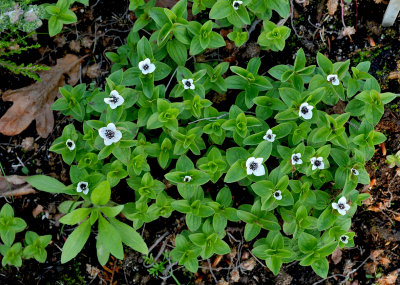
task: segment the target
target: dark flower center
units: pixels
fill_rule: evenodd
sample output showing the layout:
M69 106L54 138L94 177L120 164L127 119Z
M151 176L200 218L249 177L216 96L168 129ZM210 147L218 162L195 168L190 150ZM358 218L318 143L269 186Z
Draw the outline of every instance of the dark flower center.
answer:
M186 81L185 84L187 87L191 87L191 83L188 81Z
M82 184L84 183L80 184L80 186L81 190L85 190L87 188L86 184Z
M268 134L267 137L269 139L273 138L272 137L271 134Z
M184 182L188 182L192 179L189 177L185 177L184 180Z
M274 195L275 197L279 197L280 195L280 193L279 192L275 192Z
M352 173L355 174L357 174L357 171L354 169L352 169Z
M249 167L251 170L255 171L258 167L258 163L257 163L253 161L253 163L252 161Z
M240 4L238 2L234 2L234 6L235 8L239 8Z
M110 98L110 102L114 103L114 104L118 102L119 100L119 98L113 95L111 95Z
M342 236L341 239L343 242L347 240L347 237L346 236Z
M294 156L293 159L296 163L299 159L299 157L298 156Z
M345 205L343 204L338 204L339 209L343 210L344 208L345 210Z
M301 111L303 114L307 114L309 111L307 107L305 106L304 105L301 109Z
M334 82L336 79L337 78L332 76L329 80L330 82Z
M314 163L315 167L316 165L317 167L321 165L321 162L318 160L317 159Z
M67 146L70 147L74 146L73 145L72 142L68 141L70 142L67 142Z
M148 64L144 64L142 68L144 69L142 70L146 70L150 67L149 66Z
M115 132L111 130L107 129L105 132L105 136L109 139L111 139L115 136Z

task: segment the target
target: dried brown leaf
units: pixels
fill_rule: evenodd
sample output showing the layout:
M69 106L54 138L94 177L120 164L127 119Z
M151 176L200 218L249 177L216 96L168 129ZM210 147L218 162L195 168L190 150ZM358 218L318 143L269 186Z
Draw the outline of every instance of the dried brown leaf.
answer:
M36 128L38 133L41 137L46 138L52 130L54 125L54 119L51 107L58 93L59 87L65 86L65 73L69 76L68 84L72 85L76 84L79 78L80 72L79 64L81 60L76 55L68 54L63 58L57 60L57 65L48 70L40 72L41 82L37 82L29 86L14 90L8 90L2 96L3 101L9 101L14 103L0 119L0 132L5 135L12 136L19 134L29 126L33 120L36 120Z
M355 34L356 31L354 27L352 26L347 26L347 27L343 29L342 35L343 37L347 36L351 36L351 35Z
M5 177L1 176L0 177L0 196L3 197L20 196L29 194L33 193L37 193L36 192L26 181L24 176L13 175Z
M398 277L398 274L399 270L398 269L393 271L387 275L382 277L378 280L378 284L381 285L391 285L396 284L396 281Z
M327 5L327 7L329 15L333 16L336 12L338 7L338 0L328 0Z
M342 252L339 247L337 247L334 252L333 252L331 257L333 262L335 265L339 263L341 261L342 257Z
M249 271L253 270L256 265L256 261L254 257L251 257L251 258L241 263L241 267L246 270Z

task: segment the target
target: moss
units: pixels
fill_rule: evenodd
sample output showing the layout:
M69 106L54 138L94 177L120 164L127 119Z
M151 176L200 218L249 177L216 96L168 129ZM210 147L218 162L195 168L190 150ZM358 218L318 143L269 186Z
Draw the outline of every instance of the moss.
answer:
M67 285L83 285L87 284L87 283L84 278L81 271L81 264L80 262L76 262L68 269L72 272L70 273L61 275L60 279L58 280L58 284ZM50 285L50 283L46 283L48 284Z

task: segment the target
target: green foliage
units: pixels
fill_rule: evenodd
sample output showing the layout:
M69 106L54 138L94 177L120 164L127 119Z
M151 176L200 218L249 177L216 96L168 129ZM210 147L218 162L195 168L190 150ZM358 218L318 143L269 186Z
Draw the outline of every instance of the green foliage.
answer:
M29 231L26 232L24 242L24 249L20 242L14 243L16 233L23 231L28 226L23 219L14 217L14 212L12 207L8 204L5 204L0 211L0 232L1 240L4 244L0 244L0 254L3 255L2 262L2 266L11 265L18 267L22 266L22 258L27 259L34 258L39 262L44 263L47 257L47 253L45 247L51 242L51 235L41 236L37 235L35 232Z
M77 22L77 18L74 12L70 10L70 6L75 2L81 3L88 6L88 0L58 0L56 4L43 4L44 10L45 8L45 13L44 17L48 20L48 27L49 35L52 37L56 35L62 31L63 25L68 24L72 24Z
M321 54L316 55L318 66L307 66L303 49L298 51L293 65L278 65L264 73L261 59L256 57L236 67L225 62L192 63L187 57L223 46L222 38L214 29L219 27L209 19L202 23L187 20L187 1L181 0L171 9L154 7L154 2L130 1L138 17L125 45L107 56L115 63L103 89L87 91L85 85L61 88L62 96L52 106L83 124L66 126L61 137L53 143L51 150L61 154L70 167L71 184L66 186L46 176L33 176L27 181L40 190L74 196L74 202L64 202L60 207L66 214L59 222L77 226L64 244L61 261L68 262L81 251L97 224L97 255L100 263L105 264L111 255L123 259L123 244L144 254L148 253L147 246L137 231L145 224L169 216L174 211L184 214L187 229L175 237L175 247L170 253L171 259L194 273L199 269L198 258L207 259L216 254L227 254L230 250L225 231L228 221L245 223L244 237L246 241L255 240L253 254L264 261L273 274L277 274L283 264L297 260L304 266L311 266L318 275L326 278L329 268L327 257L338 247L353 246L354 233L350 232L351 218L366 196L356 190L358 184L369 184L369 177L364 165L373 155L375 146L385 140L385 136L373 129L383 115L383 106L398 96L391 93L382 93L376 80L368 74L369 64L364 62L350 69L350 61L333 63ZM216 19L221 26L234 26L236 30L250 24L255 16L265 22L258 42L263 49L282 50L290 30L269 22L272 10L287 16L288 6L282 1L245 1L235 8L230 1L193 1L197 12L210 7L210 18ZM215 92L236 95L235 103L218 111L208 99ZM122 180L132 189L132 201L118 204L111 199ZM345 112L338 114L327 112L340 100L346 104ZM237 205L231 195L246 195L247 204ZM145 28L152 36L139 38L137 31ZM128 221L122 222L117 217L121 212Z

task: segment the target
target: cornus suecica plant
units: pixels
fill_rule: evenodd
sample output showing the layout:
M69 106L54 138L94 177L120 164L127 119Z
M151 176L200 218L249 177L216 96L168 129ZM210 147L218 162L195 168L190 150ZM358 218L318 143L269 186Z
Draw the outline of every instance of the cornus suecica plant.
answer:
M66 214L59 222L76 227L64 244L61 261L68 262L80 252L92 232L96 235L97 256L101 264L106 264L110 254L120 259L124 256L123 244L146 254L147 246L137 231L146 223L169 217L174 210L184 215L187 228L177 234L170 257L193 273L198 270L199 259L207 259L216 254L228 254L232 246L227 239L225 230L228 224L242 221L244 226L244 240L254 242L251 252L276 275L284 263L299 261L302 266L311 266L316 273L326 278L329 268L327 257L338 247L352 246L355 233L351 231L351 218L367 195L356 191L358 184L369 184L369 176L363 165L374 155L374 146L385 141L385 136L373 129L382 116L384 106L398 95L382 93L377 82L368 72L370 64L365 61L350 69L350 61L333 63L321 53L317 55L317 65L306 66L306 56L302 49L298 51L293 65L280 65L262 71L262 60L256 56L242 66L231 66L226 62L210 61L199 63L188 59L188 51L191 55L219 47L220 37L213 22L199 23L187 20L186 1L179 1L171 10L143 5L143 18L139 18L127 40L129 64L115 64L102 89L87 92L84 85L61 88L62 97L52 107L77 120L65 127L62 136L55 141L51 150L61 154L65 162L70 164L70 185L65 185L47 176L32 176L26 180L40 190L74 196L73 200L63 202L60 206ZM226 24L242 26L247 24L248 12L257 9L253 2L243 1L236 10L231 1L219 0L213 4L210 15ZM210 100L215 92L222 94L228 91L234 95L219 111ZM111 201L113 191L127 191L126 184L131 188L131 201ZM280 32L267 23L262 32L263 37L278 37ZM137 35L137 24L153 33L149 39ZM340 99L346 106L344 110L332 112ZM203 1L195 1L193 7L205 5ZM67 145L69 141L75 142L75 149ZM126 218L124 223L119 217L120 212ZM278 42L273 42L277 49L282 45Z

